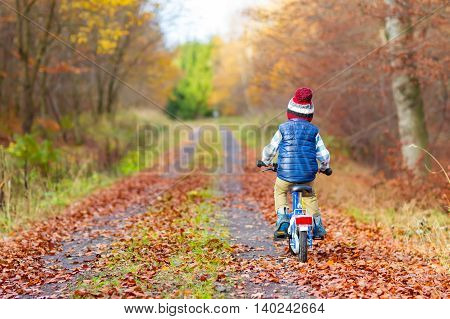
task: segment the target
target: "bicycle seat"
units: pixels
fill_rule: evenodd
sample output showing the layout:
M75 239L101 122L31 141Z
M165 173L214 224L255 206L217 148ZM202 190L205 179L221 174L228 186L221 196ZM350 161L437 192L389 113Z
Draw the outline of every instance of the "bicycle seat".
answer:
M293 185L291 189L291 192L299 192L311 194L313 193L313 188L311 186L303 185Z

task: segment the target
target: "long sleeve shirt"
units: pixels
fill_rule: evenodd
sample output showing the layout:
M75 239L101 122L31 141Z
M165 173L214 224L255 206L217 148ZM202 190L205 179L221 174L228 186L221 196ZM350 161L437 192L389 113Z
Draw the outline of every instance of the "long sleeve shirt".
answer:
M282 139L281 131L277 130L270 143L266 146L264 148L262 152L262 160L266 165L270 164L277 153L280 143ZM319 169L322 170L329 168L330 160L330 153L326 148L324 143L319 133L316 136L316 158L319 163Z

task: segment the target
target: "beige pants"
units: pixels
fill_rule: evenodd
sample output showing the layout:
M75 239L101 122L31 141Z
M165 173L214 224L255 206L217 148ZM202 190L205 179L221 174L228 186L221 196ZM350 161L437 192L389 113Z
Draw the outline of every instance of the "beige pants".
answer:
M287 195L291 186L296 184L295 183L291 183L278 178L277 178L275 182L274 188L275 210L276 211L281 207L286 207L290 208L290 206L287 199ZM307 215L313 215L320 214L318 204L318 200L314 191L312 195L302 196L302 207L307 210ZM306 185L313 187L313 182L301 184Z

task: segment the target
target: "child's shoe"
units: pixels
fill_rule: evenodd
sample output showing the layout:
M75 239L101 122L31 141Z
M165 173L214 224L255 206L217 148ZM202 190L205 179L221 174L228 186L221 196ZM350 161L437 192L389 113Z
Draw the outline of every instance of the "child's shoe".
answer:
M322 220L320 214L316 214L313 216L314 226L313 231L313 235L314 239L324 239L325 236L327 232L326 231L323 225Z
M274 239L276 240L283 239L287 238L287 233L290 221L287 214L288 212L288 208L286 207L280 207L277 211L277 216L276 229L274 233Z

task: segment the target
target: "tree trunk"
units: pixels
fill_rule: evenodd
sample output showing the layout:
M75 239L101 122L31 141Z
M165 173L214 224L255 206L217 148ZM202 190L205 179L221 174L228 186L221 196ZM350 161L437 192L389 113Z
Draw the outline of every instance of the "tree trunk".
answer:
M120 76L121 69L125 55L130 43L131 39L128 34L122 42L119 41L117 49L116 49L113 58L112 56L113 66L112 73L117 76ZM107 113L112 114L113 112L113 106L116 102L117 94L118 87L116 78L109 76L107 89L106 94L106 101L105 108Z
M416 176L422 176L425 172L425 168L423 164L423 153L419 148L410 147L411 143L426 149L428 138L423 108L423 103L419 81L414 75L415 66L413 53L409 46L411 45L413 34L411 29L389 44L390 56L390 64L393 69L392 80L392 90L398 118L398 123L402 154L404 163ZM385 0L390 12L386 18L385 23L386 36L388 40L393 38L406 30L410 25L410 17L408 12L409 6L409 1Z
M21 14L17 13L18 52L22 63L24 72L23 87L22 86L23 102L22 110L23 116L22 129L25 134L31 131L33 123L36 113L34 99L35 88L40 68L47 52L48 47L50 43L49 34L45 32L41 39L36 34L37 30L31 26L30 21L24 18ZM22 1L16 0L16 7L18 11L26 16L28 16L36 4L36 1ZM50 30L53 22L56 9L56 0L50 2L49 11L45 26L45 30Z

